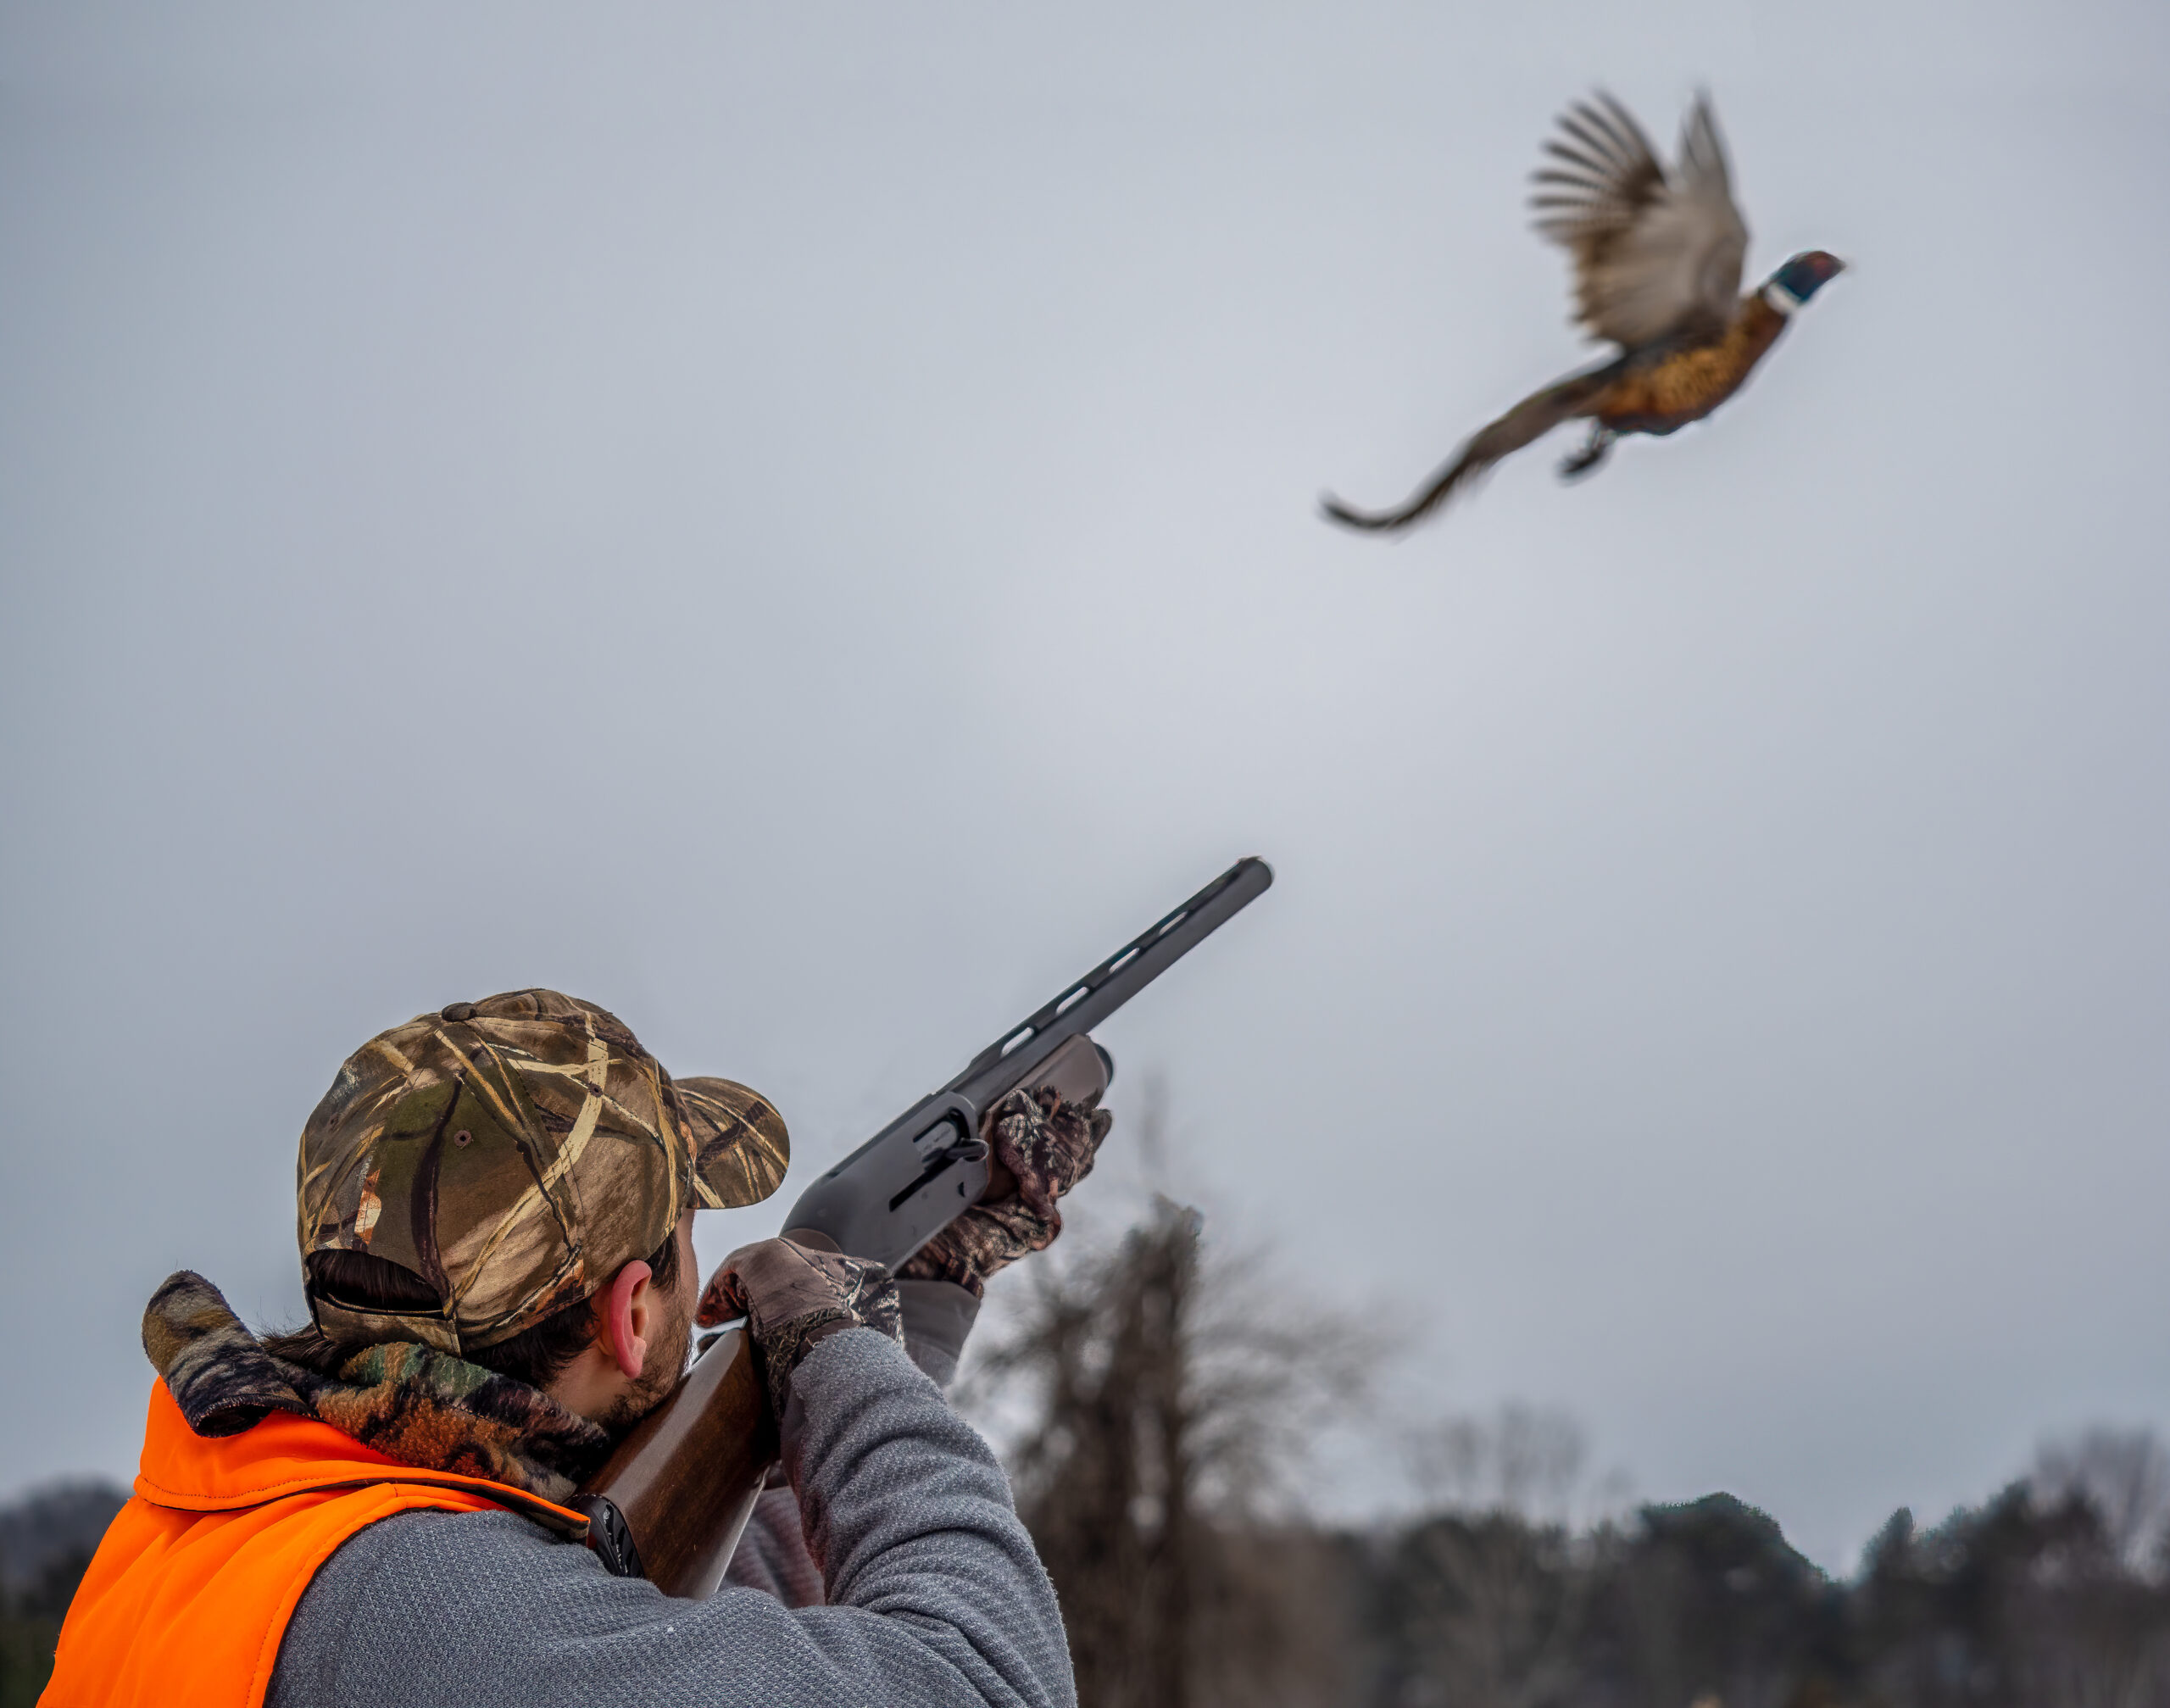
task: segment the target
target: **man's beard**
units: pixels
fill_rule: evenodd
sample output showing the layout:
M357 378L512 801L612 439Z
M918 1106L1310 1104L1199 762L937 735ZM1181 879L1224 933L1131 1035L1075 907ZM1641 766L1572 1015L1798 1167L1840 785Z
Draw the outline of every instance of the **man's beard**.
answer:
M673 1295L667 1308L670 1313L651 1343L643 1365L643 1373L597 1421L615 1441L623 1438L676 1388L684 1373L691 1345L692 1318Z

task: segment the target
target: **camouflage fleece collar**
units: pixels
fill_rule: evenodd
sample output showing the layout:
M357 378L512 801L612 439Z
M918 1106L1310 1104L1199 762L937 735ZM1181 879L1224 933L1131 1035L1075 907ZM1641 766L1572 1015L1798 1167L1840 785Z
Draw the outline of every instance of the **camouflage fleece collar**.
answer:
M147 1305L142 1328L144 1349L193 1432L206 1438L240 1433L275 1410L322 1421L400 1464L489 1479L560 1504L607 1452L609 1439L598 1426L569 1411L533 1388L415 1343L388 1344L359 1349L330 1377L274 1355L237 1320L218 1290L198 1275L183 1270L167 1279Z

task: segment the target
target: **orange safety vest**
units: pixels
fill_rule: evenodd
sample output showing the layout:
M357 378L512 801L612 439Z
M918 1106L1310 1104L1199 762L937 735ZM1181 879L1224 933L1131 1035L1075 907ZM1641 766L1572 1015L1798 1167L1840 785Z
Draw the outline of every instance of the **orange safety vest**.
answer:
M261 1708L288 1621L316 1571L343 1542L366 1526L403 1510L476 1511L508 1507L571 1537L586 1534L581 1515L495 1481L403 1466L326 1424L274 1410L245 1433L216 1438L195 1435L162 1381L153 1388L136 1492L108 1529L69 1610L41 1708L130 1708L181 1704L205 1708Z

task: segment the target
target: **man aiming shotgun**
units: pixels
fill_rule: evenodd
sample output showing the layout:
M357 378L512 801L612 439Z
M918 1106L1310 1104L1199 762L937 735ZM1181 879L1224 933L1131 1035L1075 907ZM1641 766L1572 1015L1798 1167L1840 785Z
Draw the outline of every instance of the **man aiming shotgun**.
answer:
M183 1271L153 1295L142 1329L156 1381L136 1494L110 1528L68 1614L45 1704L498 1705L726 1703L1066 1704L1074 1698L1059 1611L993 1455L941 1398L988 1277L1060 1232L1056 1200L1089 1170L1109 1121L1097 1106L1106 1065L1084 1033L1271 882L1262 862L1244 861L1071 987L815 1183L773 1239L735 1252L701 1289L690 1239L695 1210L759 1203L780 1184L788 1157L784 1123L758 1094L725 1079L673 1080L611 1014L545 989L453 1004L376 1037L350 1057L303 1132L298 1227L310 1325L261 1338L243 1328L209 1282ZM742 1319L682 1378L694 1321ZM770 1454L781 1451L782 1480L760 1493Z

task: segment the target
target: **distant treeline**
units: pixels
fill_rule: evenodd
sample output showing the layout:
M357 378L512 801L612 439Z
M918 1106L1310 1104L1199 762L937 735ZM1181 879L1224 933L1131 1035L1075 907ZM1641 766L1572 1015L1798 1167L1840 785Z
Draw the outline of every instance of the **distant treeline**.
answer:
M1202 1708L1311 1704L1417 1708L2170 1708L2170 1458L2151 1434L2099 1431L2045 1455L2031 1477L1925 1532L1902 1510L1875 1540L1856 1580L1834 1582L1789 1544L1774 1520L1723 1494L1581 1527L1530 1516L1558 1495L1578 1455L1571 1426L1511 1408L1489 1428L1449 1423L1434 1436L1433 1510L1362 1533L1305 1522L1283 1494L1318 1419L1362 1396L1363 1329L1266 1304L1257 1272L1203 1261L1195 1216L1165 1203L1112 1253L1038 1273L1027 1308L977 1376L980 1405L1023 1423L1010 1446L1020 1501L1060 1594L1078 1671L1081 1708Z
M1289 1630L1316 1607L1304 1683L1281 1700L1377 1705L1377 1708L1551 1704L1627 1708L1837 1708L1840 1706L2084 1708L2170 1705L2170 1589L2160 1572L2139 1572L2111 1545L2102 1517L2084 1496L2049 1505L2020 1484L1927 1533L1901 1513L1887 1527L1856 1582L1833 1583L1790 1547L1770 1517L1721 1494L1682 1506L1646 1506L1632 1521L1575 1535L1505 1512L1438 1516L1377 1536L1294 1536L1312 1585L1285 1603L1278 1627ZM1197 1655L1198 1702L1271 1700L1256 1687L1229 1693L1214 1685L1228 1670L1210 1652Z
M123 1491L97 1482L58 1485L29 1494L0 1510L0 1708L31 1708L50 1674L53 1646L69 1602L108 1524L126 1498Z

